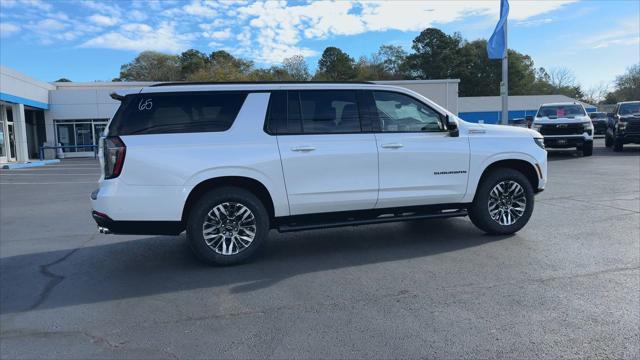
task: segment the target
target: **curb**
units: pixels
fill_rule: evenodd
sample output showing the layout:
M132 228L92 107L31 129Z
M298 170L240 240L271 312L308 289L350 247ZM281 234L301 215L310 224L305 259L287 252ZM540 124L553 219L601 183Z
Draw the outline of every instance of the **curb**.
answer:
M38 167L47 165L60 163L60 159L53 159L51 160L40 160L23 163L16 163L6 164L2 165L2 169L20 169L25 168Z

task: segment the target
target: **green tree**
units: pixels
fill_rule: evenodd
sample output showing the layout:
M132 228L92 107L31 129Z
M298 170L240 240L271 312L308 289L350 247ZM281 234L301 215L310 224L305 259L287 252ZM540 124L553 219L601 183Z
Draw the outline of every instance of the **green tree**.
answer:
M459 33L448 35L438 29L433 28L429 28L422 31L413 41L412 48L415 52L407 57L407 65L410 72L410 77L421 79L439 79L452 78L460 73L459 68L463 66L462 53L462 48L464 41Z
M252 61L246 60L241 58L237 58L225 51L221 50L210 53L206 66L188 76L186 80L199 81L244 81L251 80L252 73L254 65Z
M282 63L282 70L288 74L289 80L300 81L306 81L310 79L310 75L307 64L302 55L296 55L291 57L284 59Z
M374 56L378 63L382 65L384 72L384 74L392 79L401 79L405 78L407 72L406 65L408 53L400 46L388 45L382 45Z
M184 80L188 78L193 74L204 69L209 63L209 59L206 54L194 49L190 49L180 54L179 58L181 72L181 76Z
M334 47L327 47L324 51L318 62L318 70L314 78L317 80L342 81L355 79L357 75L355 60L338 48Z
M636 64L626 70L625 74L618 76L615 81L615 89L606 95L605 100L606 103L615 103L623 101L627 101L640 100L640 64Z
M66 78L61 78L55 81L53 82L72 82L72 81Z
M132 62L122 65L119 77L120 81L175 81L181 79L180 61L178 56L169 55L153 51L144 51L137 56Z

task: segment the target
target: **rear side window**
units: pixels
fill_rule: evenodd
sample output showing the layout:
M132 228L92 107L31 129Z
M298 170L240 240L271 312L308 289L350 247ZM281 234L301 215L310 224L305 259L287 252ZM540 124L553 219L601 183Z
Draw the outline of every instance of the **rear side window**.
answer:
M357 91L345 90L315 90L303 91L275 91L271 93L267 130L268 132L280 135L293 134L321 134L344 133L362 133L361 118L361 112L358 105Z
M247 96L246 92L186 92L182 93L153 93L139 94L128 97L123 101L110 126L109 135L115 136L124 135L174 133L213 132L225 131L230 128L238 114Z
M356 91L337 91L326 90L322 91L299 91L300 109L300 117L302 121L302 129L304 134L352 133L356 133L361 132L360 118L358 108Z

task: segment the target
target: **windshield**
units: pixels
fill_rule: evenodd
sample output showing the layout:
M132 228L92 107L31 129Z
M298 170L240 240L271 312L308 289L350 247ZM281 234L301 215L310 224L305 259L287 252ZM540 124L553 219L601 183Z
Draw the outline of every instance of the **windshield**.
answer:
M589 114L592 119L606 119L607 117L607 113L601 112L594 112Z
M573 104L569 105L558 105L542 106L539 110L536 116L537 118L545 117L552 118L581 116L585 115L584 108L580 105Z
M628 115L640 113L640 102L636 103L632 103L622 104L620 105L619 114L622 115Z

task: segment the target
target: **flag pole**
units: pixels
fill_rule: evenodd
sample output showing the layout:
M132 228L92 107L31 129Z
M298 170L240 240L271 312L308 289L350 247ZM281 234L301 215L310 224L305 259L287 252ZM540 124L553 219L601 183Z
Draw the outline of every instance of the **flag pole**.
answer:
M502 81L501 88L502 104L502 108L501 123L504 125L508 125L508 43L507 39L508 35L508 20L505 20L504 27L504 37L505 49L504 56L502 60Z

